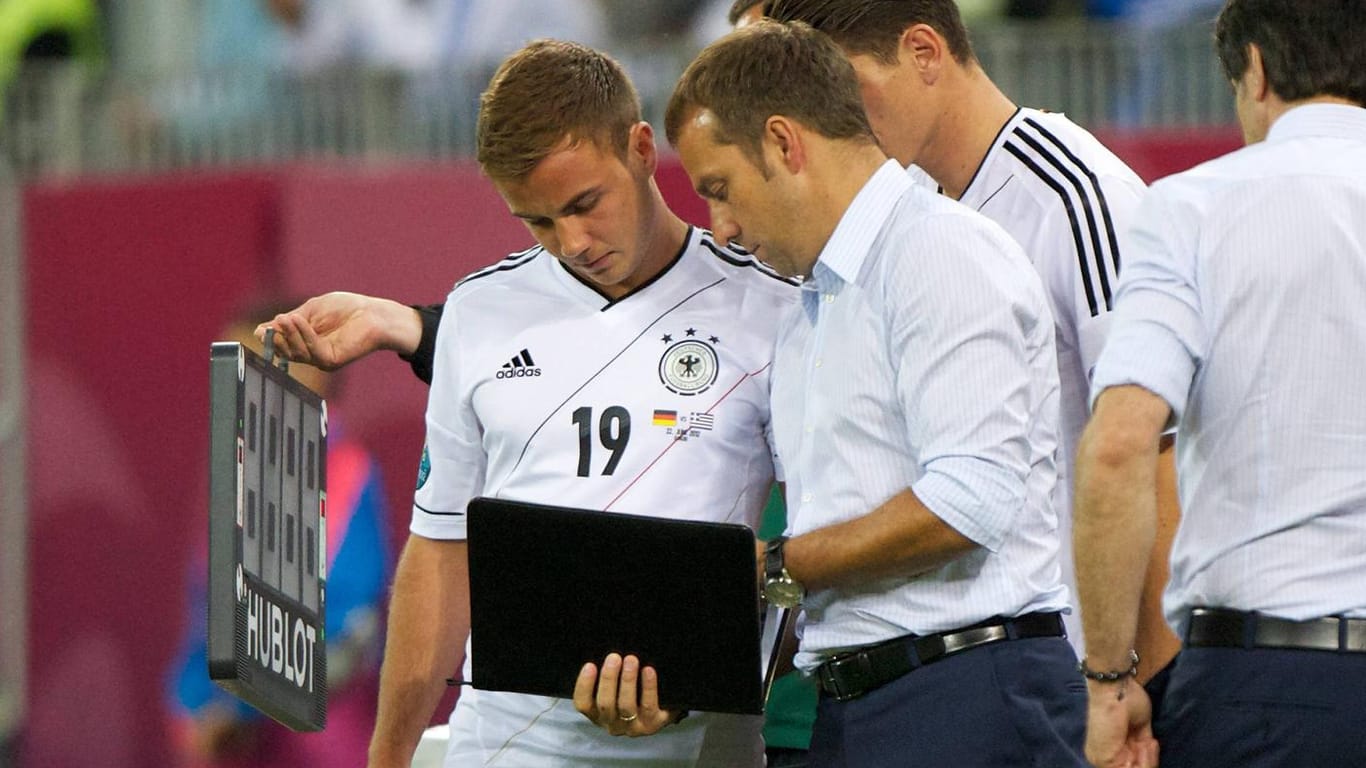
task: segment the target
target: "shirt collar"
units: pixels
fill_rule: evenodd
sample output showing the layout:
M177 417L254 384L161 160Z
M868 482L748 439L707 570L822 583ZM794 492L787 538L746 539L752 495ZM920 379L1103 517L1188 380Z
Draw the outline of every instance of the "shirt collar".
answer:
M893 160L888 160L869 179L855 197L844 213L817 260L816 273L823 266L848 284L854 282L873 244L898 201L912 184L904 169Z
M1348 105L1328 103L1311 103L1292 108L1275 121L1268 133L1268 141L1282 141L1309 136L1341 138L1359 140L1366 135L1366 108Z

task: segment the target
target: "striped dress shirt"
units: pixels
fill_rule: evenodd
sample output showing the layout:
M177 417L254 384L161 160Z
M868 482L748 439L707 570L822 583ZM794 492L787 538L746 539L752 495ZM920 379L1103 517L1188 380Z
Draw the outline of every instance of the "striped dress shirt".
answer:
M913 578L892 578L808 594L798 665L810 671L829 653L912 633L923 634L973 624L986 618L1065 608L1068 594L1059 581L1057 519L1053 509L1058 396L1053 320L1040 280L1016 243L998 226L960 204L916 187L893 161L871 177L842 218L803 287L803 303L790 314L780 333L773 377L773 428L786 487L791 534L796 535L862 516L908 488L939 518L980 547L944 566Z
M1183 517L1174 543L1164 611L1176 630L1183 634L1187 610L1199 604L1255 611L1298 620L1334 614L1366 616L1366 300L1366 109L1321 103L1294 108L1274 123L1267 140L1154 184L1128 240L1113 329L1092 380L1095 394L1115 385L1137 384L1165 399L1177 423L1177 470Z

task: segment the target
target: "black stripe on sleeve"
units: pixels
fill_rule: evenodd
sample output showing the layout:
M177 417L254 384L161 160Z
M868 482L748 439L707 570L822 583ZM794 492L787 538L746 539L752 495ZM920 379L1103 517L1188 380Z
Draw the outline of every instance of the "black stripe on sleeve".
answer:
M1120 268L1120 252L1117 240L1117 234L1110 215L1108 204L1104 191L1095 173L1062 143L1057 137L1031 118L1026 118L1025 122L1029 124L1067 156L1089 179L1094 190L1100 206L1105 229L1110 247L1113 265L1117 275Z
M1064 205L1071 227L1090 313L1093 317L1099 314L1097 302L1092 283L1079 221L1075 207L1068 193L1059 182L1051 177L1021 150L1011 142L1007 142L1002 146L1014 156L1060 197Z
M496 264L473 273L456 283L456 287L497 273L514 269L533 262L544 250L541 246L536 246L525 251L511 255Z
M1096 217L1092 202L1092 196L1088 194L1087 188L1076 174L1035 138L1018 128L1013 133L1029 146L1064 178L1076 192L1083 209L1101 291L1107 311L1112 309L1112 296Z
M782 276L771 268L752 256L746 259L741 257L741 252L731 249L723 248L715 244L708 232L699 242L717 258L736 267L756 269L762 275L789 285L798 285L796 281ZM749 252L744 252L746 256Z

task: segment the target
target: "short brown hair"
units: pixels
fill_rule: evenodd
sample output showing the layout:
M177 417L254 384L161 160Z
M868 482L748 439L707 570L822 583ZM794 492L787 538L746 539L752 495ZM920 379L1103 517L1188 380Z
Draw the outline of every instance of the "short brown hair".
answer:
M1335 96L1366 106L1366 10L1366 3L1361 0L1297 0L1293 3L1269 0L1228 0L1215 23L1215 46L1227 79L1236 83L1243 77L1249 65L1248 45L1258 45L1270 89L1283 101L1297 101L1320 96Z
M976 60L956 0L767 0L765 13L777 21L802 21L831 36L848 53L870 55L887 64L897 62L901 34L911 26L922 23L931 27L945 39L951 54L961 65Z
M765 123L773 114L788 117L828 138L876 141L862 104L857 78L851 64L829 38L804 24L782 24L766 21L732 32L704 49L683 73L666 110L666 133L670 142L676 146L684 122L700 109L710 110L718 120L712 138L719 144L737 145L760 169L765 169L761 146Z
M632 126L642 119L639 97L619 63L603 53L576 43L553 40L533 41L506 59L495 73L486 91L482 94L476 132L477 159L485 174L494 180L505 181L524 179L548 154L562 145L566 138L574 142L586 139L625 158Z

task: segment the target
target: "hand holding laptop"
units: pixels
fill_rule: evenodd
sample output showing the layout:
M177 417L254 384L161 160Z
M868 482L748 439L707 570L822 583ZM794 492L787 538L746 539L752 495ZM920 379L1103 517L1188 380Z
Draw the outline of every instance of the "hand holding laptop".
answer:
M637 656L610 653L602 663L600 676L596 665L590 662L583 667L576 682L573 699L576 709L591 721L616 736L649 736L681 720L685 712L676 713L660 708L658 693L659 682L656 670L648 665L642 669Z

